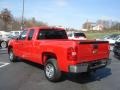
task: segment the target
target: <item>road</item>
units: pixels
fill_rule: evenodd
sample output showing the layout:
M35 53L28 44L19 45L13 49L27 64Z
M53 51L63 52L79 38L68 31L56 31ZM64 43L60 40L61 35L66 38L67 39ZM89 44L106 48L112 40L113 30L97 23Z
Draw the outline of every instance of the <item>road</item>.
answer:
M112 63L108 67L101 69L97 71L95 72L97 73L92 73L91 76L87 76L83 74L76 75L76 77L69 74L64 76L62 80L59 82L54 83L50 82L45 78L43 69L40 65L36 64L33 64L29 62L25 61L21 61L14 63L10 63L8 57L7 51L3 49L4 50L0 50L0 90L120 90L120 60L114 57L112 52L111 51L110 58L112 59Z

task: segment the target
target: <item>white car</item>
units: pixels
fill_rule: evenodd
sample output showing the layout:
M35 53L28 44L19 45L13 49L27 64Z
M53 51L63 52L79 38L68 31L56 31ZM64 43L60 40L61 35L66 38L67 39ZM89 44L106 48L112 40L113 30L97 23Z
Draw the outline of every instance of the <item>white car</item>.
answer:
M118 41L120 37L120 34L113 34L111 35L106 38L104 38L104 41L109 41L109 44L114 45L116 41Z
M97 41L103 41L109 37L111 35L106 35L101 38L96 38Z
M4 31L0 31L0 47L5 48L7 47L8 39L9 33Z
M10 31L9 34L13 36L19 36L20 35L22 31Z
M85 34L81 32L70 32L72 33L68 33L68 39L75 40L86 40L87 39Z

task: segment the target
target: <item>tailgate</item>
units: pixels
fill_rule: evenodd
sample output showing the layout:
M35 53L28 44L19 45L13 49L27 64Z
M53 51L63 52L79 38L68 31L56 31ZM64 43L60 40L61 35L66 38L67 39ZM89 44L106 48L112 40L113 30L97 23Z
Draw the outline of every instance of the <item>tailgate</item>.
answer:
M85 42L80 42L78 46L78 47L77 51L78 49L77 53L78 51L78 57L77 55L78 62L86 62L91 61L104 59L109 58L109 43L106 41L83 41Z

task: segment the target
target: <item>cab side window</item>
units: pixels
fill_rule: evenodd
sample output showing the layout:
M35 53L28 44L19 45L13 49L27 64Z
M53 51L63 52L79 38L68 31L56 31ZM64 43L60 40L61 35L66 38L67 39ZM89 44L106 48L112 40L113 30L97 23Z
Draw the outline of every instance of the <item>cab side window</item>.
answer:
M35 30L33 29L31 29L28 35L28 40L32 40L33 36Z
M18 39L21 40L25 40L27 35L27 30L24 30L21 34Z

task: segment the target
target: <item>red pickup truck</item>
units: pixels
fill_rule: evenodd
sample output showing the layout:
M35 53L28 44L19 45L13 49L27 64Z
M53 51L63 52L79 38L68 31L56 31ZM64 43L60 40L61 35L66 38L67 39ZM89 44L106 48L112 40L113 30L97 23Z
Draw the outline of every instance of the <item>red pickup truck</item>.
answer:
M27 60L43 65L44 65L44 69L46 78L51 81L58 81L60 78L62 74L62 72L79 73L93 71L91 70L96 70L102 67L105 67L109 62L109 44L107 41L103 41L85 40L68 40L67 34L66 34L65 30L61 28L51 27L32 27L34 28L29 28L24 30L18 38L13 40L10 40L8 46L8 50L9 58L11 62L15 62L16 61L18 57Z

